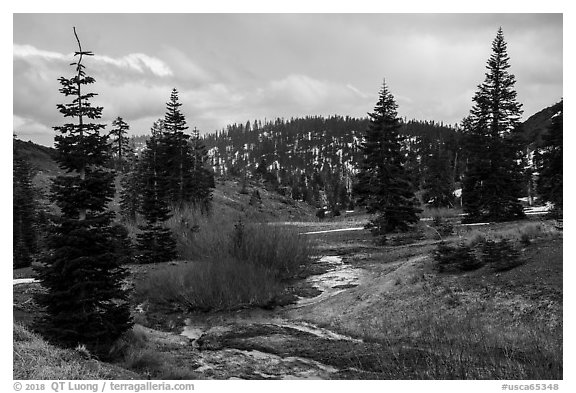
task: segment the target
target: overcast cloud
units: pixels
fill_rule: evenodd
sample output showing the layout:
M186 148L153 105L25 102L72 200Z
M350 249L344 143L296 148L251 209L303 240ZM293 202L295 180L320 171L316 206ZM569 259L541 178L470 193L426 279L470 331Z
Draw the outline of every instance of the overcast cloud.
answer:
M108 123L119 115L129 123L133 134L147 134L153 121L163 115L172 87L177 88L189 126L210 132L235 122L267 118L333 114L363 116L373 109L383 78L398 102L401 117L457 123L468 113L476 86L484 80L485 67L498 27L502 26L511 60L511 72L516 75L518 99L524 106L524 118L560 100L563 94L562 14L157 14L15 14L13 43L14 81L13 102L14 130L21 138L52 146L54 132L51 127L64 122L55 105L65 100L58 90L58 77L73 75L72 61L76 43L71 26L76 26L84 49L96 53L84 62L88 74L97 79L91 90L99 94L93 103L104 107L102 122Z

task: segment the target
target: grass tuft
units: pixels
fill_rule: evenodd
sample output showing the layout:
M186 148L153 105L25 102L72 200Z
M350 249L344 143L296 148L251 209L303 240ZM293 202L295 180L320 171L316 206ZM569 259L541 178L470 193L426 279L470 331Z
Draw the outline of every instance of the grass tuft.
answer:
M119 365L124 368L131 370L148 379L174 380L189 379L197 379L198 375L191 369L194 367L183 367L163 351L159 349L158 345L148 334L142 326L138 325L134 325L132 329L124 334L115 344L113 355Z
M311 247L307 237L299 235L296 228L288 228L258 223L245 224L240 220L234 224L217 219L203 218L198 232L189 237L180 236L182 251L185 255L193 256L195 260L168 266L137 282L135 288L136 298L171 307L175 305L190 311L228 310L251 306L260 306L268 304L284 291L283 281L295 276L304 265L308 263ZM198 217L185 211L178 217L172 217L186 227L192 219L198 226Z
M135 287L135 295L137 299L146 299L154 303L169 307L177 305L186 310L195 311L226 310L249 306L255 306L267 304L277 294L281 292L281 287L269 270L249 264L245 264L230 258L225 260L217 260L197 262L191 262L175 266L169 266L162 270L153 273L145 279L137 283Z

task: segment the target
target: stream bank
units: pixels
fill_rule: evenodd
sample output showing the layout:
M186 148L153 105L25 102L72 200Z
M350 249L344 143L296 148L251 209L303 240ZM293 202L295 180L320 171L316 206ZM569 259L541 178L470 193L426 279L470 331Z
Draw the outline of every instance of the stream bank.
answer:
M346 264L341 256L325 256L316 260L312 269L315 273L298 283L299 287L308 289L298 291L299 295L292 304L270 310L260 309L248 309L226 312L190 315L185 318L181 336L189 340L185 346L194 359L194 372L202 373L203 377L221 379L237 378L246 379L322 379L347 378L350 374L364 372L355 368L358 364L358 354L374 352L374 343L364 343L362 339L345 335L293 317L300 310L315 305L360 285L365 274L363 269Z

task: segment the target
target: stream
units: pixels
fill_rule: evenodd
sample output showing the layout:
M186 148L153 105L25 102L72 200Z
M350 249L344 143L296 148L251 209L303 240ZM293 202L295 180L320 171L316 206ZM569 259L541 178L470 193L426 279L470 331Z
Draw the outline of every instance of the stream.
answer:
M321 274L310 276L304 280L313 287L322 293L312 298L300 297L296 304L291 307L298 308L318 303L328 298L336 295L348 289L358 285L361 273L361 269L344 264L341 256L325 256L319 259L318 263L327 265L327 271Z
M38 282L38 280L34 278L21 278L19 279L13 279L13 285L28 284Z
M313 347L318 344L338 347L344 343L351 345L363 345L362 340L344 335L304 321L285 319L286 311L290 310L293 316L295 310L317 304L360 284L362 273L361 269L345 264L340 256L325 256L314 262L324 268L324 273L308 276L303 284L314 287L316 296L310 297L299 297L295 303L276 310L244 310L240 312L223 314L210 320L202 318L187 318L181 335L188 338L200 357L196 361L199 367L194 370L210 378L223 379L328 379L341 371L337 368L306 357L291 355L300 348Z

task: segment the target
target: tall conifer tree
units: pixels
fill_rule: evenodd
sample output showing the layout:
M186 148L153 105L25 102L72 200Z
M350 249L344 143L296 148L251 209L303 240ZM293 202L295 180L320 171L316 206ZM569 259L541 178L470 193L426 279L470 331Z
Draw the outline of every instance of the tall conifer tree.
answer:
M127 298L127 293L121 285L128 272L120 266L116 238L117 231L112 227L113 212L109 210L108 204L114 195L114 173L104 168L110 158L107 135L102 135L100 131L106 126L92 121L101 118L102 107L93 107L89 101L97 94L84 91L85 87L96 81L86 74L82 62L85 56L92 56L91 52L83 51L75 29L74 33L78 44L77 61L71 64L75 67L75 75L70 78L60 77L60 92L72 102L56 105L63 116L75 121L53 128L61 134L55 136L58 164L65 173L54 180L51 189L51 199L59 207L61 214L53 223L48 241L49 255L38 270L40 282L47 291L38 295L37 300L46 309L46 314L37 325L50 340L72 347L83 344L96 355L106 356L111 344L132 325Z
M406 157L402 150L403 137L399 134L400 120L397 115L397 105L385 82L384 82L379 94L379 98L373 112L369 114L370 121L361 146L363 157L359 168L358 181L355 191L359 198L359 204L366 206L368 213L378 215L367 224L375 236L380 236L385 241L385 234L396 230L403 231L409 230L412 224L416 223L419 219L417 214L422 210L418 208L419 203L414 193L414 188L405 169Z
M126 172L123 175L120 182L121 187L120 196L120 212L123 218L126 220L134 222L136 220L136 216L141 204L141 197L142 189L141 178L139 170L140 166L140 162L135 154L131 154L128 159Z
M199 205L203 211L209 211L210 209L212 198L212 189L215 188L214 174L207 166L208 155L207 150L201 138L198 130L194 128L190 142L192 165L192 172L191 181L193 186L192 191L191 200L195 205Z
M164 262L176 258L176 243L169 228L165 227L165 223L171 216L166 194L170 191L167 186L167 180L163 174L160 150L160 140L164 126L161 119L152 126L152 136L146 143L146 148L141 159L139 173L142 192L140 212L147 222L140 228L142 232L137 236L138 240L139 259L140 263L147 263Z
M117 117L112 123L113 129L109 132L110 142L112 150L112 154L114 163L114 167L117 171L124 172L128 169L129 165L128 161L130 154L132 151L127 134L129 126L121 117Z
M163 125L164 129L158 141L159 145L160 160L162 167L162 171L166 181L167 193L168 201L172 204L180 205L191 200L194 188L192 176L193 166L193 160L190 146L188 142L191 136L183 132L188 129L185 117L179 108L183 105L179 102L178 91L174 88L171 93L170 99L166 106L166 111Z
M521 152L511 134L519 124L521 105L516 101L515 76L509 73L509 58L501 27L492 44L492 54L487 62L485 80L481 85L473 98L474 104L469 116L463 124L466 136L467 156L467 163L462 185L463 190L462 199L464 210L467 214L466 221L471 222L486 220L497 221L513 220L523 216L522 207L518 200L521 193L522 170L520 166Z
M451 157L443 141L439 140L432 143L423 143L420 152L422 156L421 162L422 168L422 178L423 200L428 206L436 208L445 207L454 207L454 187L453 170L451 164Z

